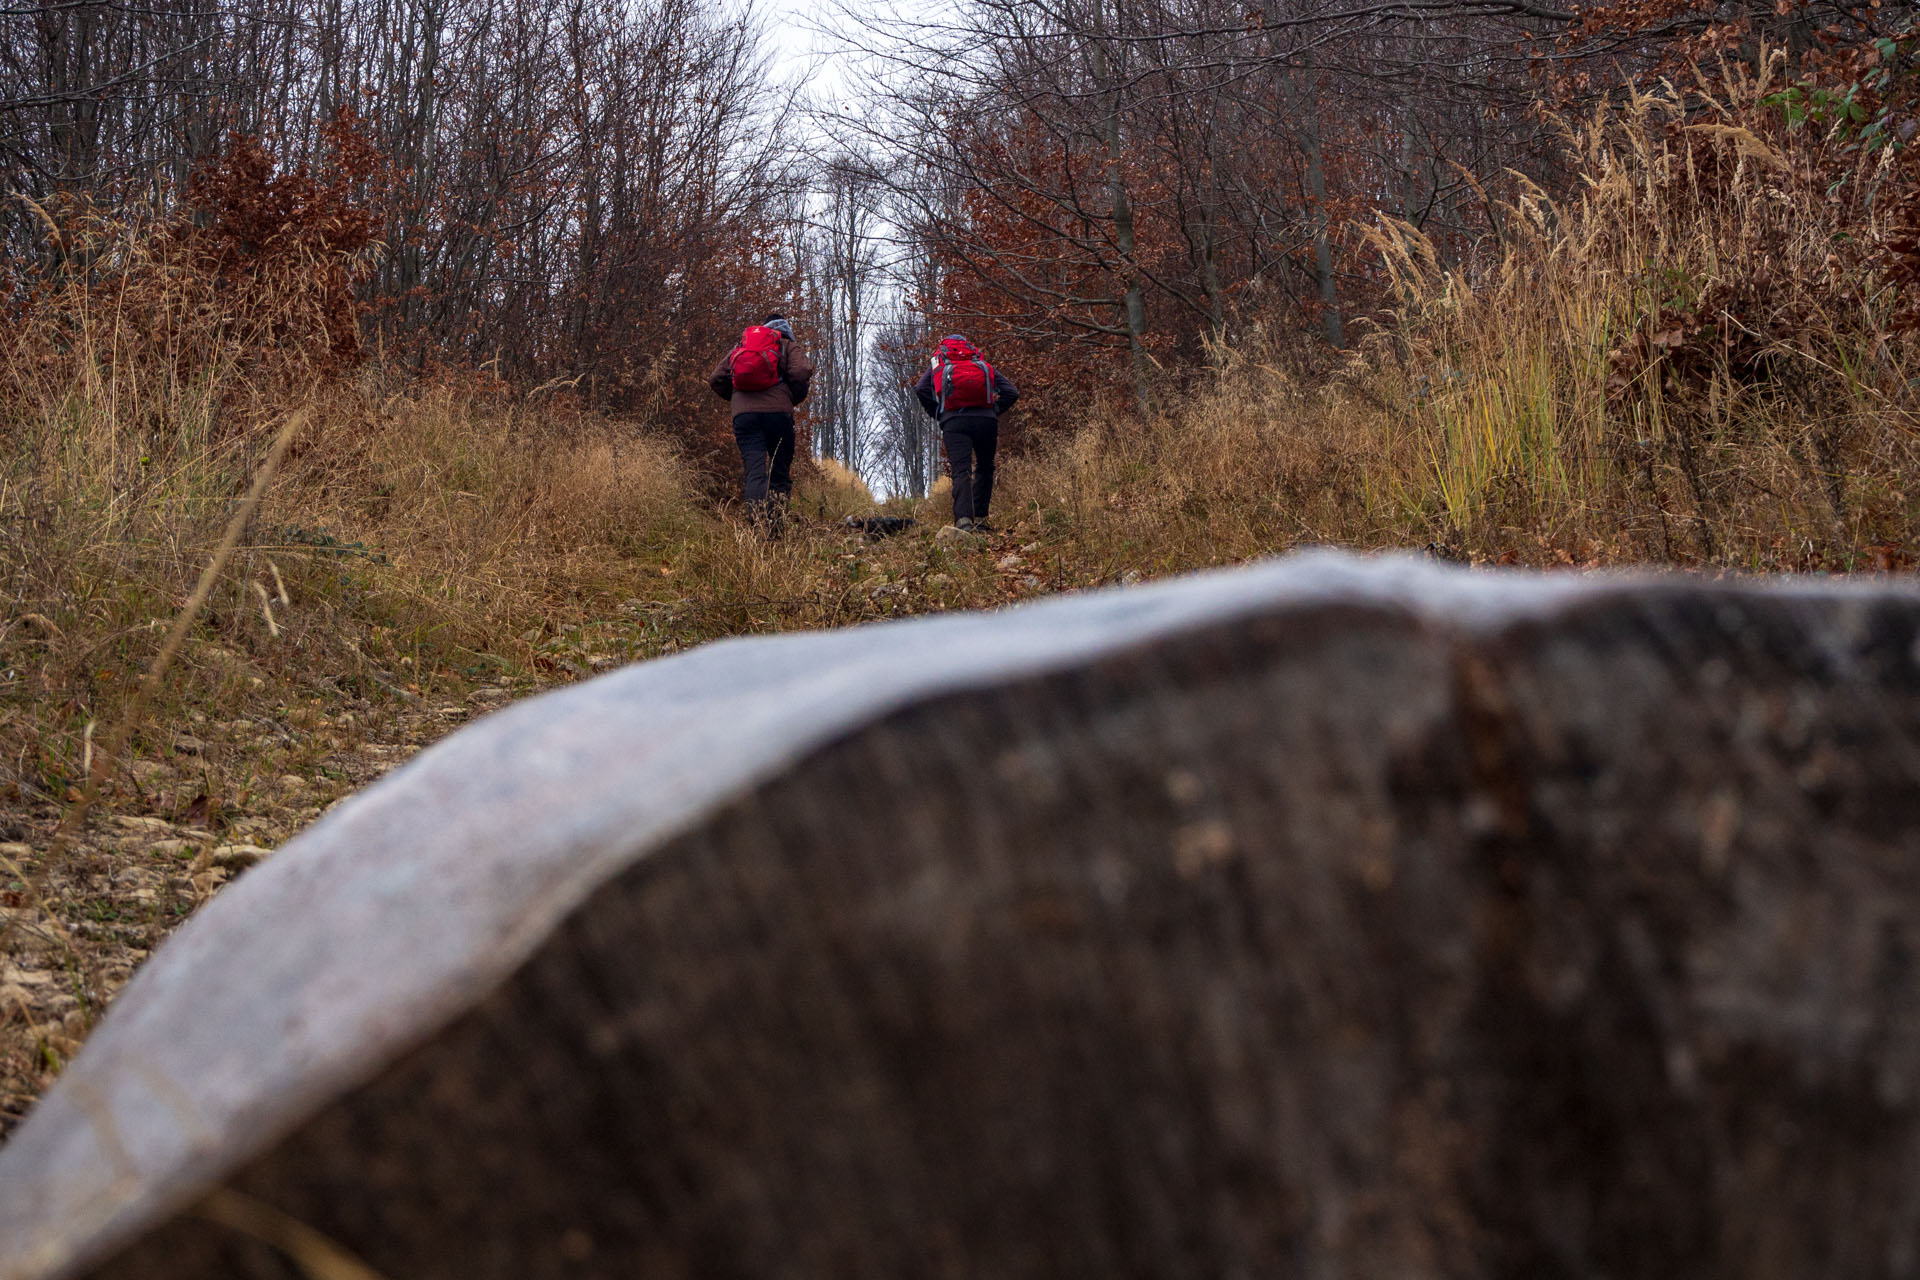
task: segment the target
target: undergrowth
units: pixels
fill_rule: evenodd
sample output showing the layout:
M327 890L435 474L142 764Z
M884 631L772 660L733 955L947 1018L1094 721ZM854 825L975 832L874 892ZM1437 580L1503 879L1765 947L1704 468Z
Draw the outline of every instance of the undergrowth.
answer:
M1502 239L1475 262L1445 264L1417 228L1387 221L1371 233L1400 305L1373 325L1334 377L1300 378L1249 341L1221 353L1213 374L1162 419L1146 425L1109 415L1054 441L1010 486L1095 576L1129 561L1166 569L1231 560L1307 541L1364 547L1428 547L1449 559L1538 565L1648 563L1730 570L1890 570L1912 565L1920 534L1920 364L1910 274L1919 181L1912 151L1846 145L1845 131L1810 132L1787 110L1792 87L1732 66L1689 90L1642 94L1561 128L1578 191L1558 202L1524 181L1502 215Z
M647 421L610 421L541 393L522 398L476 377L420 378L361 362L341 323L343 302L372 251L335 190L254 167L200 192L213 211L196 222L60 211L65 267L37 286L0 346L10 391L0 407L0 561L10 606L0 629L0 750L14 795L56 803L74 783L101 723L111 721L245 485L275 422L301 404L313 417L194 636L185 664L134 751L165 750L167 720L187 708L281 698L292 685L399 699L508 673L566 678L591 654L648 655L734 632L842 624L888 613L963 606L1242 559L1306 543L1423 548L1463 561L1541 564L1664 563L1727 569L1892 569L1913 560L1920 365L1906 294L1883 249L1904 235L1891 155L1810 130L1795 87L1728 68L1688 90L1635 95L1584 120L1560 122L1578 189L1558 202L1522 181L1482 259L1446 265L1416 228L1383 222L1372 235L1400 305L1377 321L1335 376L1306 377L1245 336L1155 422L1098 407L1079 424L1040 421L1035 448L1005 463L991 571L927 536L943 521L938 498L919 504L919 533L871 547L818 536L874 502L854 476L808 470L790 539L769 543L700 496L698 479Z
M602 418L544 390L522 396L479 377L406 375L365 359L341 322L346 298L372 251L356 222L296 217L300 209L338 210L340 192L259 172L202 194L228 213L194 222L50 210L65 260L25 293L0 341L0 576L9 600L0 628L0 850L0 903L19 913L54 817L71 799L287 413L305 407L309 419L161 694L110 773L108 807L221 834L298 773L325 780L345 737L380 739L383 722L479 690L524 690L739 633L836 626L1155 576L1314 544L1414 548L1473 563L1689 565L1721 571L1902 569L1916 556L1920 370L1901 250L1914 200L1889 198L1912 153L1848 145L1845 128L1808 129L1804 92L1736 69L1684 92L1641 94L1562 129L1578 189L1558 201L1522 182L1505 208L1500 241L1471 263L1444 263L1416 228L1382 223L1373 239L1397 299L1331 377L1302 374L1248 331L1153 422L1095 405L1078 424L1030 406L1032 450L1006 459L990 537L942 535L944 495L883 506L918 523L900 536L870 541L841 521L881 509L852 475L805 468L785 537L773 541L701 493L699 478L650 422ZM0 1090L27 1097L55 1073L112 987L76 979L86 1000L59 1037L1 1006ZM69 943L113 906L110 858L78 865L52 903ZM185 907L158 903L142 927L162 933ZM223 749L202 728L252 724Z

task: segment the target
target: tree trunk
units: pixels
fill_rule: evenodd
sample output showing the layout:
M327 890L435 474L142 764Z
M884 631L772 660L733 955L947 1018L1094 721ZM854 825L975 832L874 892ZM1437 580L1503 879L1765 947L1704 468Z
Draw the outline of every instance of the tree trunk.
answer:
M1329 344L1337 349L1344 346L1344 333L1334 274L1329 231L1328 199L1319 131L1310 106L1300 116L1300 143L1306 159L1309 196L1312 202L1314 264L1316 284L1322 307L1321 321L1323 334Z
M1122 311L1127 333L1137 409L1144 417L1152 412L1151 364L1146 346L1147 320L1142 282L1136 259L1136 228L1125 176L1126 159L1122 141L1120 93L1115 69L1097 35L1088 40L1089 57L1097 83L1105 88L1109 104L1101 127L1106 147L1109 204L1122 287Z

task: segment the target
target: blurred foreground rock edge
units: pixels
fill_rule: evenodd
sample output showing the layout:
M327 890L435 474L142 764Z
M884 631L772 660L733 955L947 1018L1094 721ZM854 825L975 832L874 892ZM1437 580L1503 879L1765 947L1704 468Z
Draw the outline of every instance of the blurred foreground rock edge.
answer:
M840 730L621 862L483 991L329 1096L202 1136L175 1166L106 1172L86 1209L32 1165L50 1140L16 1141L1 1156L0 1268L11 1278L300 1275L274 1247L194 1210L217 1183L323 1234L392 1280L402 1277L721 1276L1904 1276L1920 1267L1920 597L1907 587L1766 589L1650 578L1551 588L1530 606L1481 610L1473 594L1527 588L1448 571L1457 609L1421 590L1284 590L1149 636L911 700ZM219 937L192 941L209 982L226 981ZM422 885L420 931L462 893ZM899 633L938 661L941 622ZM84 1103L24 1124L84 1124ZM1001 616L1008 628L1048 626L1034 609ZM92 1088L84 1052L61 1089ZM402 774L425 806L457 802Z

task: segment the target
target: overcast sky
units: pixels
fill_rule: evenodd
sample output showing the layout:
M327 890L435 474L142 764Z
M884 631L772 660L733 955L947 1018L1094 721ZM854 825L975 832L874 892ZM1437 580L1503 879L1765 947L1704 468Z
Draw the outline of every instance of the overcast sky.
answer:
M775 60L775 74L784 83L804 89L814 100L830 103L844 98L850 82L849 67L850 58L841 41L826 27L838 19L825 9L804 17L796 15L785 17L773 23L766 34Z

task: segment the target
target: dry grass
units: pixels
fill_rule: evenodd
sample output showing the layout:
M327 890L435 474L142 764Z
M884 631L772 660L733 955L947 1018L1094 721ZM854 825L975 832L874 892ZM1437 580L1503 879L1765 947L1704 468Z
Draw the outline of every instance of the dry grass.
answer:
M825 466L804 473L786 537L772 541L697 496L689 468L645 423L607 421L536 395L522 401L470 381L423 383L336 361L335 298L300 294L300 271L268 271L261 305L227 316L179 257L151 248L152 230L91 219L68 242L92 263L0 339L0 565L9 599L0 632L0 904L20 912L51 832L232 515L286 406L308 402L313 415L106 788L102 803L114 818L272 844L392 758L452 724L434 717L534 687L734 634L832 626L932 610L978 607L1263 555L1305 543L1426 547L1464 559L1553 565L1646 561L1760 569L1904 567L1920 542L1911 490L1920 424L1920 350L1886 323L1897 302L1843 245L1878 235L1872 205L1815 194L1825 172L1754 120L1766 84L1734 79L1716 102L1646 96L1566 131L1582 191L1558 205L1522 188L1487 259L1448 269L1410 227L1381 226L1375 240L1400 297L1398 313L1367 336L1338 377L1307 380L1245 342L1151 424L1095 408L1083 429L1043 432L1037 453L1004 460L993 537L939 540L948 494L885 508L919 520L905 535L869 543L839 523L875 506L858 479ZM119 888L132 853L96 839L88 864L55 885L46 932L85 952L61 960L80 980L68 1005L0 1007L0 1093L25 1100L48 1082L137 957L218 883L198 861L190 891L133 899Z
M1895 300L1835 245L1879 233L1861 203L1814 197L1800 143L1749 128L1769 85L1734 75L1716 100L1641 97L1565 131L1582 191L1559 205L1524 186L1504 217L1504 241L1485 262L1446 269L1415 230L1383 224L1375 238L1401 302L1334 380L1295 378L1249 343L1153 424L1101 412L1006 468L996 516L1048 586L1076 586L1241 559L1305 543L1437 547L1466 559L1547 563L1656 561L1740 568L1893 567L1912 557L1920 354L1885 324ZM132 264L69 292L7 348L14 393L0 408L0 544L12 607L0 635L0 745L16 787L57 799L76 778L89 723L109 722L251 473L264 425L292 395L313 396L315 419L213 602L175 695L177 708L283 696L288 680L373 694L513 672L571 675L592 655L639 656L738 631L832 625L901 610L994 602L1023 592L918 536L852 552L816 534L873 502L856 478L821 467L802 485L795 537L770 544L695 499L685 467L643 424L606 422L535 397L522 403L471 385L388 382L377 368L323 376L323 300L292 295L250 319L222 320L177 264L121 225L88 223L94 262ZM918 509L927 526L945 523L938 495Z
M1565 132L1583 193L1559 205L1526 190L1507 213L1505 252L1480 273L1443 272L1417 232L1389 225L1377 237L1405 300L1399 326L1374 346L1373 396L1407 406L1424 464L1396 493L1412 527L1480 551L1579 550L1584 558L1714 564L1742 568L1862 568L1909 562L1916 530L1905 481L1915 473L1920 349L1889 324L1900 301L1849 248L1887 238L1880 205L1859 197L1874 176L1816 164L1817 140L1771 128L1762 101L1775 86L1731 68L1711 85L1721 96L1644 95Z
M1172 413L1145 427L1120 417L1096 414L1092 425L1058 439L1033 458L1008 465L997 504L1000 521L1014 519L1060 548L1077 580L1096 583L1228 563L1312 542L1370 546L1404 543L1408 532L1394 521L1382 483L1413 468L1414 459L1384 417L1350 396L1300 384L1268 366L1231 354L1209 385L1196 387Z
M312 421L214 595L174 703L236 705L274 681L426 685L446 670L479 675L487 664L532 658L523 633L620 600L629 563L684 536L697 518L673 451L628 427L570 414L530 417L515 406L441 388L384 396L370 379L319 393ZM7 426L13 452L0 479L0 546L12 607L0 636L0 736L17 784L58 797L76 777L75 749L87 723L111 721L218 534L255 461L257 432L239 431L216 443L194 420L156 413L129 423L89 397L84 383L41 401L15 400Z
M620 597L627 564L658 553L712 518L696 509L684 469L671 447L638 424L614 422L536 404L530 407L449 387L416 388L385 395L371 376L335 398L337 438L296 461L284 509L302 521L295 543L354 543L354 553L320 551L336 560L370 561L369 602L407 629L408 646L432 641L440 650L493 653L503 630Z
M560 644L589 618L619 617L650 556L723 526L695 503L676 453L638 425L511 399L472 385L386 384L375 370L344 376L294 343L262 355L260 326L224 320L166 259L132 240L95 249L94 263L133 262L129 272L77 276L0 342L0 566L9 598L0 634L0 890L9 936L0 937L0 1128L52 1078L141 955L230 873L210 860L221 847L278 843L341 793L454 723L466 688L509 675L518 686L586 671L586 652ZM259 472L284 404L308 406L292 451L210 590L146 716L135 717L136 690ZM99 771L101 815L69 849L53 828ZM268 328L287 332L289 308L279 308Z
M1542 564L1652 562L1748 569L1882 569L1910 565L1920 544L1920 508L1908 486L1920 471L1920 345L1889 323L1902 299L1846 248L1889 235L1873 202L1825 196L1834 175L1802 154L1818 140L1754 133L1768 83L1730 72L1718 82L1723 100L1643 95L1565 131L1571 162L1584 179L1579 197L1557 204L1526 185L1504 216L1504 241L1487 261L1449 269L1414 228L1384 223L1374 237L1401 300L1397 315L1368 334L1339 377L1309 385L1246 350L1224 354L1216 374L1160 421L1143 427L1103 413L1012 474L1008 497L1068 536L1083 572L1096 579L1125 564L1166 569L1226 561L1307 542L1373 547L1430 545L1464 559Z

